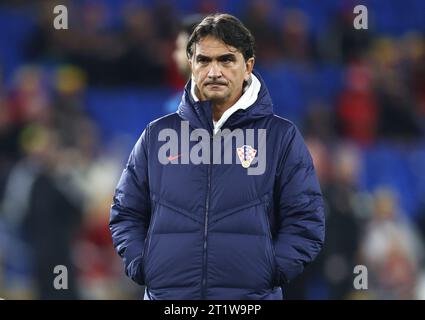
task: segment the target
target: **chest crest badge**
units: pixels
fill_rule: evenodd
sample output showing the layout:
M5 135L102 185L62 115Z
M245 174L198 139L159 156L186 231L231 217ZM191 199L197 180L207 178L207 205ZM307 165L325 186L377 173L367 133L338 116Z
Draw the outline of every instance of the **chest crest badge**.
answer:
M251 163L255 157L257 152L258 151L249 145L244 145L241 147L237 148L237 154L241 162L242 167L247 168L251 165Z

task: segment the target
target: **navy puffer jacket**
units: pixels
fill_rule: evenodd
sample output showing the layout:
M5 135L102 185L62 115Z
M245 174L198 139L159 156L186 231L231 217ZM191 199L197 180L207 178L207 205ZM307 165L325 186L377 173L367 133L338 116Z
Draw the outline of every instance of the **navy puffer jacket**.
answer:
M236 139L222 137L224 146L231 142L236 160L232 164L194 163L185 164L179 163L179 153L171 163L165 165L160 162L160 148L166 143L157 138L162 129L175 129L180 143L181 135L180 130L182 121L188 121L190 133L197 129L206 129L213 140L212 112L208 101L195 102L190 93L190 81L186 87L178 111L149 123L134 147L116 189L110 215L110 227L115 248L124 261L126 274L137 283L147 286L152 299L282 299L281 287L302 272L305 266L313 260L321 249L324 241L324 212L322 196L311 158L301 135L293 123L273 114L271 98L261 77L255 73L262 85L255 103L245 110L237 110L225 123L221 129L266 129L266 140L254 139L253 149L266 152L266 164L264 173L250 176L235 155L238 147ZM190 141L190 148L201 141ZM260 143L265 143L267 148L261 148Z

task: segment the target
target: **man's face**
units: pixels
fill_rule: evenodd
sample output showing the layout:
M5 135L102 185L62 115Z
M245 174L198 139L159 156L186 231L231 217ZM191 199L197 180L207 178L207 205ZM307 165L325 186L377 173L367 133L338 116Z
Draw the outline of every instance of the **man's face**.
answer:
M235 103L242 93L243 82L248 80L253 68L254 62L254 57L245 61L242 53L235 48L226 44L221 40L211 37L205 37L195 44L193 56L190 60L193 78L197 86L200 100L210 100L216 103L223 104L231 104Z
M175 61L179 71L184 78L189 78L190 76L190 67L186 52L186 47L189 37L189 35L185 32L180 32L176 38L175 49L173 53L173 57Z

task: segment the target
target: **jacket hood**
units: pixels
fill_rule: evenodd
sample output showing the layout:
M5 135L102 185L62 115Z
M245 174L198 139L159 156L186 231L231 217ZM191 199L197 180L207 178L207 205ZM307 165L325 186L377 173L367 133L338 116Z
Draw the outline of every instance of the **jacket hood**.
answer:
M195 102L191 94L191 80L189 80L185 87L183 95L177 112L182 119L189 122L190 126L195 129L202 128L208 130L211 134L213 131L212 112L211 103L209 100ZM267 116L273 115L273 107L271 98L263 79L261 77L255 70L253 73L257 78L260 81L261 87L256 100L251 106L245 109L239 109L227 119L222 128L236 128L245 124Z

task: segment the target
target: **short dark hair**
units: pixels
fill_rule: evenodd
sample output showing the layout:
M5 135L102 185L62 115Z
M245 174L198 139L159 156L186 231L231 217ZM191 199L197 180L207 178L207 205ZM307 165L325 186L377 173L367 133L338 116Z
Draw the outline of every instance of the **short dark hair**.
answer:
M187 44L186 51L188 58L191 58L193 54L193 49L194 45L207 36L211 36L222 41L226 44L234 47L240 51L244 57L245 61L252 57L255 57L255 41L250 31L245 27L241 21L232 15L216 13L216 14L209 15L200 22L190 36Z

